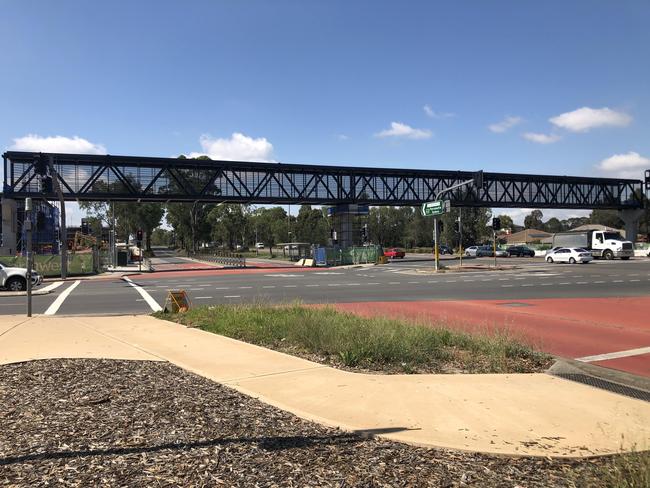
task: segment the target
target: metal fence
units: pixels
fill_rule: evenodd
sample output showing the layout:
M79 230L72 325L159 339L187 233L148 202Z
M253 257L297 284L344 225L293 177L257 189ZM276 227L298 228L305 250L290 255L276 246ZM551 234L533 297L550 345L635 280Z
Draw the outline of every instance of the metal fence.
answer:
M246 267L246 258L241 254L222 251L216 251L208 253L196 253L189 256L196 260L220 264L227 267L232 267L241 268Z

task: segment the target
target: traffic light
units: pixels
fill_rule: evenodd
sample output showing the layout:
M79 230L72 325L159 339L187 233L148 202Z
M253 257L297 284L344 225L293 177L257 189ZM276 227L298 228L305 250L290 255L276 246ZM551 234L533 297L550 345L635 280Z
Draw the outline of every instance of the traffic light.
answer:
M89 225L86 219L82 219L81 222L81 232L83 235L87 235L90 233L89 230Z
M496 231L501 229L501 223L500 218L496 217L492 219L492 229Z
M136 240L138 241L142 241L143 237L143 233L142 229L138 229L136 232Z
M650 170L645 170L645 187L646 191L650 191Z
M41 157L37 158L39 159L35 159L34 164L34 170L36 174L43 176L47 174L47 163L45 159Z
M438 220L438 230L441 234L442 233L444 229L444 225L442 221L443 220Z
M361 228L361 233L362 241L365 242L366 242L368 237L367 232L367 224L363 224L365 225Z
M43 175L45 176L41 176L41 192L44 193L52 193L53 191L53 185L51 176L47 176Z
M454 223L454 228L456 232L460 232L460 222L457 220L455 220Z

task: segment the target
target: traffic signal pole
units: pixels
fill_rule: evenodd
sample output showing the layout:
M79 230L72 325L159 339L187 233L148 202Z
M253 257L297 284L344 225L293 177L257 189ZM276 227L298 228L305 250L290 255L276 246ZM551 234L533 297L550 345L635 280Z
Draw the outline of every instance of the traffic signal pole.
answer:
M27 255L26 264L27 271L26 272L26 283L27 305L27 317L32 317L32 285L31 280L33 256L32 255L32 199L28 197L25 201L25 214L23 223L26 233L26 251Z
M434 261L435 263L434 268L436 272L439 270L439 262L438 239L438 220L435 216L434 219L434 229L433 233L434 247Z

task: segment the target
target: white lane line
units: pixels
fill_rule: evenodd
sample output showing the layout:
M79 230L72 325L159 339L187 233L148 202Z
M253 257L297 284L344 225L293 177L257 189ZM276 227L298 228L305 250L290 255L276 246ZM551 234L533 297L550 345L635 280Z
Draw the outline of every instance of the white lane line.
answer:
M605 283L605 281L600 280L598 281L594 281L594 283L599 284Z
M520 286L525 287L531 287L536 285L533 284L523 284Z
M501 285L501 287L512 287L515 285L508 284L506 285Z
M340 286L340 284L330 284L326 285L329 286L333 287L336 286Z
M239 298L242 296L238 295L227 295L229 296L224 296L224 298Z
M438 281L433 281L429 280L431 281L427 281L427 283L432 284L438 283Z
M621 283L624 281L622 280L614 280L611 282L616 283Z
M284 285L285 288L296 288L296 285Z
M239 286L241 287L237 287L240 289L252 289L252 286Z
M387 284L392 285L398 285L401 283L399 282L390 282Z
M194 299L211 299L214 297L210 296L202 296L198 297L194 297Z
M317 284L308 284L304 286L308 287L318 287L321 285Z
M35 291L48 292L53 290L57 288L63 284L65 282L61 281L56 281L42 288L38 289L32 289Z
M650 347L643 347L641 348L633 349L616 352L608 353L597 355L576 358L577 361L586 362L590 362L607 360L640 355L646 354L650 354Z
M275 288L275 285L270 285L266 286L263 286L263 288L268 289ZM309 286L311 285L306 285Z
M498 279L498 281L508 281L511 279L507 278L502 278Z
M227 290L230 288L228 287L215 287L215 290Z
M447 280L444 282L449 283L454 283L458 281L456 280ZM390 282L389 284L391 284Z
M127 276L123 276L122 279L126 281L130 285L136 289L136 290L142 297L147 303L154 312L163 310L162 308L150 294L140 286L135 283Z
M360 286L360 283L348 283L347 286Z
M409 281L408 284L418 284L421 282L417 281Z
M576 282L576 284L581 285L588 284L588 282L582 281L578 281L580 282Z
M202 291L206 288L189 288L191 289L187 289L190 291ZM148 290L152 291L154 290L150 288Z
M377 282L368 282L370 283L366 283L366 285L378 285L381 283Z
M553 284L551 283L542 283L541 286L550 286Z
M77 280L61 293L56 299L48 308L44 313L46 315L54 315L59 309L63 303L66 299L76 287L80 284L81 280Z
M630 279L629 282L639 282L642 280L638 279Z

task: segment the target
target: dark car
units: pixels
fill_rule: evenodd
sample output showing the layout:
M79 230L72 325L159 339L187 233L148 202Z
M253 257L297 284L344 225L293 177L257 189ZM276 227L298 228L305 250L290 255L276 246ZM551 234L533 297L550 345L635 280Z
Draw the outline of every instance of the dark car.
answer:
M454 253L452 248L446 245L440 245L439 248L439 254L446 254L453 255Z
M509 256L526 257L535 257L535 250L531 249L526 246L511 246L506 249Z
M476 257L493 257L494 255L494 251L493 246L485 245L479 247L476 252Z

